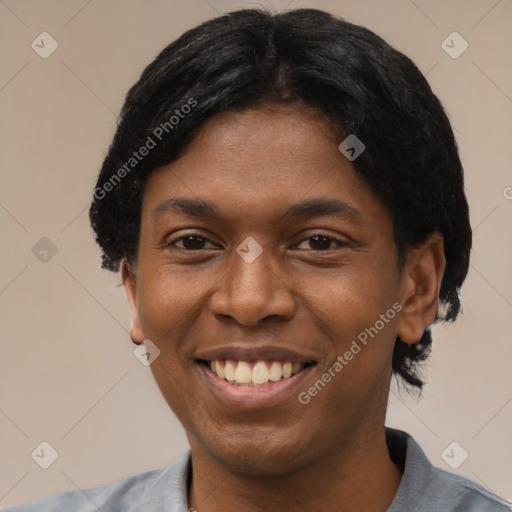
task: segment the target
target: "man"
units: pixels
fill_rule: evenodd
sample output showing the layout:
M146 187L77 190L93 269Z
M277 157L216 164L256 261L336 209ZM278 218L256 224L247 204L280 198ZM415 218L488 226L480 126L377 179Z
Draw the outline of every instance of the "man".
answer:
M383 427L392 373L414 387L423 386L415 366L428 356L432 340L429 328L436 320L455 320L460 308L458 293L468 271L471 236L462 170L451 126L437 98L412 62L369 31L311 8L274 15L254 10L238 11L202 24L164 49L128 93L116 134L100 173L89 215L103 255L103 267L121 272L131 309L133 343L145 345L157 384L187 433L191 451L167 469L129 477L109 485L82 492L74 491L9 509L13 512L66 510L81 511L283 511L288 509L335 511L506 511L510 506L475 483L433 467L413 439L405 433Z

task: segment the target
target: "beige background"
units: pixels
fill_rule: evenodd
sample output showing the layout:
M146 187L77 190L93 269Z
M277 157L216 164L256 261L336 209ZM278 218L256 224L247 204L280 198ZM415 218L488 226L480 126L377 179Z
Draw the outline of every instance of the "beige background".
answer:
M0 0L0 109L0 163L1 167L0 218L3 239L0 272L1 356L0 420L1 442L0 502L3 506L63 491L105 484L123 476L166 466L188 447L182 429L160 395L148 369L135 358L128 334L130 317L119 277L99 269L99 255L88 226L87 209L97 173L114 131L116 118L127 90L156 53L185 30L220 13L255 3L227 0L89 0ZM469 458L456 470L512 501L512 345L512 172L512 80L510 62L512 46L512 0L480 0L306 1L274 0L275 10L311 6L325 9L374 30L416 62L446 106L456 133L465 167L474 236L472 267L463 293L464 315L455 325L435 328L434 352L426 372L428 384L421 400L392 388L387 424L407 430L416 437L434 464L450 470L440 453L455 440L469 453ZM44 440L58 451L58 459L45 471L35 463L30 454ZM30 47L33 40L47 30L60 46L49 58L43 59ZM440 43L455 30L470 44L458 59L450 58ZM42 237L48 237L58 250L44 263L31 250Z

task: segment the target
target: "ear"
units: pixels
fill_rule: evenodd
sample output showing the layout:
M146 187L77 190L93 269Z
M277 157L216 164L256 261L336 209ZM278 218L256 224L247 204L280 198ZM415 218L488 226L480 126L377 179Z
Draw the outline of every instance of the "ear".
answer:
M402 273L400 287L400 303L402 307L397 320L397 335L405 342L411 344L419 342L426 328L432 324L438 312L440 287L446 264L442 234L435 232L425 242L409 250Z
M131 314L131 329L130 336L133 343L137 344L141 344L145 339L140 322L139 313L137 303L137 276L133 269L126 259L123 259L122 264L122 279L129 303Z

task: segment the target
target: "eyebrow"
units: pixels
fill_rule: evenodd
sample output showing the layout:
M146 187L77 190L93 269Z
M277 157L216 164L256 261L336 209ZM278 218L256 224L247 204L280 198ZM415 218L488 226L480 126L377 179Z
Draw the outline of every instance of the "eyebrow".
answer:
M345 202L337 199L313 198L296 203L290 206L284 215L284 218L307 218L332 215L347 218L350 220L358 220L361 216L361 212L352 206Z
M361 212L352 206L345 202L337 199L317 198L313 198L293 204L283 213L283 218L298 219L332 215L346 218L350 220L359 220L361 216ZM216 206L212 203L206 200L180 197L167 199L155 208L152 213L153 218L156 219L165 213L173 212L195 217L207 217L220 218L220 214Z
M185 198L171 198L164 201L153 210L152 216L156 219L165 213L173 212L198 217L220 217L217 208L211 203L205 200Z

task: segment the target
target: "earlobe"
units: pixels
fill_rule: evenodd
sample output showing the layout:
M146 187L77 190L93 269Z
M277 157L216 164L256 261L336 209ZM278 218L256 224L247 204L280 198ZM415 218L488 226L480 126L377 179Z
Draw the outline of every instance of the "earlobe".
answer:
M397 321L397 335L406 343L413 344L420 341L425 329L432 324L437 314L439 302L439 294L446 263L443 240L442 236L438 233L433 233L425 242L409 251L406 262L402 271L400 301L403 307Z
M135 273L131 266L126 259L123 259L121 272L123 284L126 292L129 303L131 315L131 327L130 336L133 343L139 345L144 341L144 336L140 322L137 298L137 278Z

